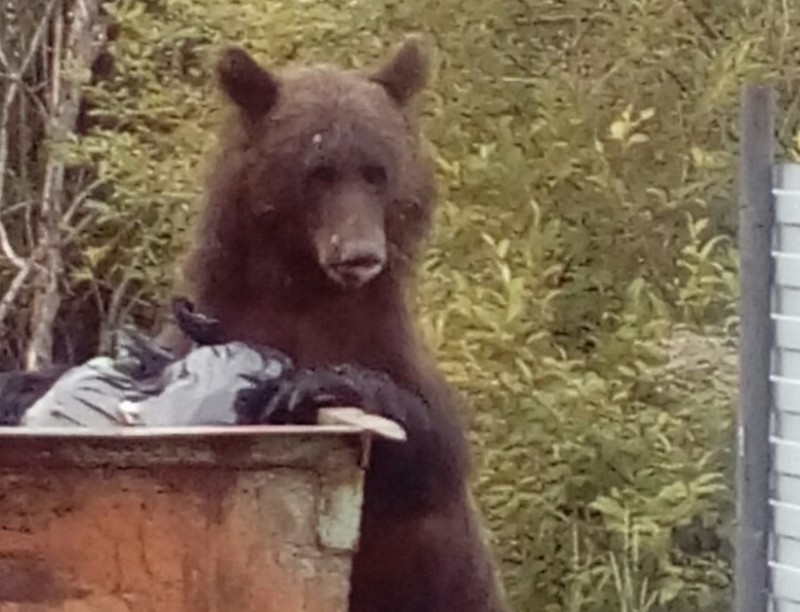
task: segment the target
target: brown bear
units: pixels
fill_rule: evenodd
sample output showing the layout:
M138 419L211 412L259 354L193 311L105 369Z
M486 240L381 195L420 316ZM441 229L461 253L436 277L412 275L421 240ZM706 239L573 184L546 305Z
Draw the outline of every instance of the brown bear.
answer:
M219 320L219 340L267 344L289 355L299 367L294 383L278 410L266 411L263 421L303 420L301 405L356 404L400 422L407 429L407 442L376 441L366 479L362 533L352 572L350 612L496 612L504 609L494 570L468 490L468 447L453 397L416 334L406 299L420 242L430 227L434 198L433 171L413 121L411 103L427 80L427 57L418 37L411 37L389 58L372 72L355 72L324 65L267 71L240 48L225 51L217 67L221 88L233 104L231 116L223 128L196 237L185 267L186 289L200 311Z

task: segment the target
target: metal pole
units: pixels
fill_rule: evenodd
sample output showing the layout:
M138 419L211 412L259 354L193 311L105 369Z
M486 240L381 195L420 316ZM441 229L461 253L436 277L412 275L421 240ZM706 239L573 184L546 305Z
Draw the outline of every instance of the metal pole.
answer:
M748 86L743 92L741 100L740 131L739 205L740 209L740 314L741 320L740 353L740 394L737 475L737 505L738 525L735 574L736 612L766 612L768 608L768 585L769 477L770 459L769 436L771 393L769 378L772 346L771 303L772 267L771 253L774 212L772 193L774 158L774 91L770 87Z

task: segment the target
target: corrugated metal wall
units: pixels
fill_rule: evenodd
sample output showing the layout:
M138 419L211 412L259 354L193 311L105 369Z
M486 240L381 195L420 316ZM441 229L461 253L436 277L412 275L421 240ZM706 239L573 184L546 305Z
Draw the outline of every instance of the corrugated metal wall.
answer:
M774 324L774 343L772 376L773 394L771 437L773 453L770 503L773 514L769 559L771 572L772 610L776 612L800 612L800 164L785 164L777 167L775 173L775 221L773 251L775 277L772 300L772 317Z

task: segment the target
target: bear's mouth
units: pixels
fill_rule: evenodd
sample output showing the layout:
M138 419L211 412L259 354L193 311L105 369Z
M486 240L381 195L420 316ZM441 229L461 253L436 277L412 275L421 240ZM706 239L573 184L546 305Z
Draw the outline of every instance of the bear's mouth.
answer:
M324 266L325 271L329 278L342 287L350 289L355 289L363 286L370 282L382 272L385 264L385 260L376 254L369 254L338 262L331 262Z

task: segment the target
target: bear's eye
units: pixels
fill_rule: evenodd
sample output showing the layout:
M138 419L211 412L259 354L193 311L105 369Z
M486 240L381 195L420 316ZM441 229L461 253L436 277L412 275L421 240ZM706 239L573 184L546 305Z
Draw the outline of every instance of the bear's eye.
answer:
M338 177L338 173L336 169L331 166L318 166L311 171L308 178L315 183L327 185L334 183Z
M386 171L382 166L374 165L362 167L362 175L365 181L374 186L381 186L385 185L387 178Z

